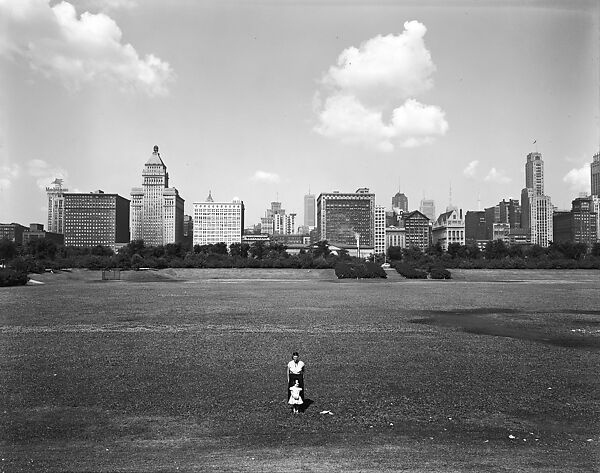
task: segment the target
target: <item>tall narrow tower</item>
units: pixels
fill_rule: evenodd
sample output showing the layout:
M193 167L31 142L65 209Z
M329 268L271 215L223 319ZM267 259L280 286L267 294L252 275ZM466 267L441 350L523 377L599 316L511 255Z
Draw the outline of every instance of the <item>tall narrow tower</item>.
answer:
M528 154L525 168L526 172L526 188L533 189L535 195L544 195L544 164L541 153L533 152Z
M304 196L304 226L313 227L315 226L315 222L316 202L315 195L311 193L309 188L309 193Z
M593 160L590 166L591 186L591 195L593 196L600 197L600 152L593 156Z
M57 178L52 182L53 187L46 187L46 190L48 198L48 220L47 231L55 233L64 234L64 193L68 192L68 189L62 187L63 179Z
M553 239L553 207L549 196L544 195L544 165L541 153L535 152L527 154L527 160L525 165L526 177L526 187L522 190L521 197L521 226L528 231L530 242L547 248Z

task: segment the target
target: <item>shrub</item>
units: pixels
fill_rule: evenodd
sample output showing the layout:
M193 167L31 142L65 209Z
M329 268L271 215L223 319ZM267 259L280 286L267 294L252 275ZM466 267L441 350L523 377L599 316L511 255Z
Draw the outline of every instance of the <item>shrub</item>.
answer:
M372 278L387 278L387 275L381 266L372 262L356 261L341 261L336 264L334 268L336 276L340 279L351 278L351 279Z
M18 271L13 269L1 268L0 271L0 287L15 286L21 285L25 285L29 279L26 272Z
M432 266L429 270L429 275L431 279L451 279L451 272L446 269L442 267L438 266Z
M417 269L412 266L405 263L397 263L395 267L397 272L407 279L427 279L427 272L423 271L424 270Z

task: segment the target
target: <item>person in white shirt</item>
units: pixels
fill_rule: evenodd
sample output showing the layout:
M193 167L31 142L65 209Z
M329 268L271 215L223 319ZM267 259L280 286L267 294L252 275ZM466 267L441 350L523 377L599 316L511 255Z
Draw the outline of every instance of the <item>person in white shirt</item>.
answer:
M301 397L302 388L299 385L299 381L296 379L293 386L289 388L290 392L289 402L287 403L291 405L293 413L296 414L299 412L299 406L303 404L303 401Z
M286 399L289 399L289 395L290 393L289 389L294 385L297 379L300 388L302 388L300 395L303 401L305 392L304 388L305 372L306 370L305 363L299 359L299 356L298 352L294 352L292 356L292 360L288 363L286 368L288 384L286 392Z

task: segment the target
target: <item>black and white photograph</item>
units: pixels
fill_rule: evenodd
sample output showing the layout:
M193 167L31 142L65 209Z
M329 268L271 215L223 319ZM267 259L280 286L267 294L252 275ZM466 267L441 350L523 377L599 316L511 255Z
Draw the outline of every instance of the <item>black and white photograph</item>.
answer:
M600 469L600 2L589 0L0 0L0 472L441 472L599 473Z

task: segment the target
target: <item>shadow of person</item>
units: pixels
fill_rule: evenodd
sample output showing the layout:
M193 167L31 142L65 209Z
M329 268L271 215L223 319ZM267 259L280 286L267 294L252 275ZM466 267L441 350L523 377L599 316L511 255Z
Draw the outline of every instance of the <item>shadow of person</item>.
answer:
M299 411L301 412L305 412L314 402L314 401L308 398L306 398L303 400L303 404L299 406Z

